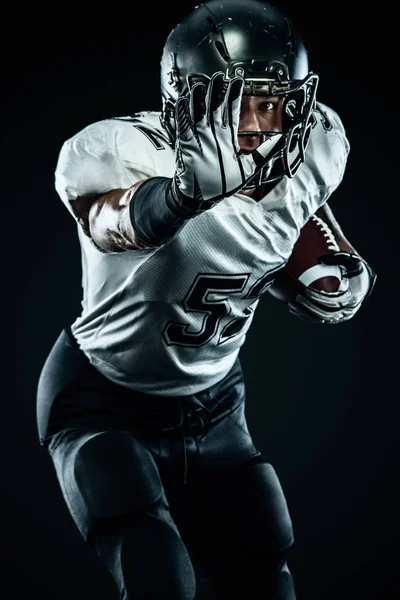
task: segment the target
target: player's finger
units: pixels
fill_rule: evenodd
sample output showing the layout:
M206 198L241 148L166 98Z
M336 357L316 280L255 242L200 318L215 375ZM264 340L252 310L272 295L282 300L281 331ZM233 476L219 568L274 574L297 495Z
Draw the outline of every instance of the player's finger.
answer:
M224 100L223 117L223 122L224 126L230 126L236 134L238 127L242 95L244 84L244 80L241 78L234 78L229 83Z
M178 138L183 139L188 139L189 137L191 126L191 121L189 103L189 99L185 97L180 97L177 101L175 107L175 115L176 133Z
M316 312L309 310L306 306L302 305L297 302L291 302L288 304L290 313L306 321L318 324L329 324L327 325L337 324L345 321L349 319L347 312L343 311L337 311L333 313Z
M223 72L216 72L211 78L210 83L208 87L206 98L206 105L207 123L210 123L213 118L213 114L221 105L223 101L223 96L224 76Z
M320 257L321 263L328 265L336 265L344 267L349 275L353 276L361 273L363 269L362 259L356 255L351 254L346 252L332 252L334 253L329 253Z
M202 120L206 112L206 97L207 89L203 82L197 82L192 88L190 94L190 114L192 119L195 124Z
M308 322L319 324L323 324L328 322L324 319L322 317L318 317L308 311L303 309L295 303L288 303L289 313Z
M320 306L324 308L335 310L346 306L352 301L352 295L347 280L343 280L347 283L342 291L338 292L324 292L320 290L315 291L311 288L305 287L302 293L301 301L305 303L310 302L314 305Z

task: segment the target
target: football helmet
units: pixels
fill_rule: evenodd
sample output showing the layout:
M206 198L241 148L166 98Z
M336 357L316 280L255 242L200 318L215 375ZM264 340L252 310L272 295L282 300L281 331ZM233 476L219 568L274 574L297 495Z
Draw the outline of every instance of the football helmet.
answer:
M221 71L225 74L226 86L233 77L241 76L244 80L244 95L283 96L284 102L283 133L286 139L286 143L280 153L270 161L246 187L252 187L279 180L285 175L292 178L304 160L312 124L312 111L316 104L316 93L319 76L309 70L307 52L299 34L287 17L274 7L259 0L211 0L197 6L173 28L165 42L161 59L161 85L162 105L161 122L174 140L175 134L174 114L176 101L180 95L187 95L193 82L200 81L208 82L214 73ZM238 135L258 135L261 143L275 133L267 131L245 131Z

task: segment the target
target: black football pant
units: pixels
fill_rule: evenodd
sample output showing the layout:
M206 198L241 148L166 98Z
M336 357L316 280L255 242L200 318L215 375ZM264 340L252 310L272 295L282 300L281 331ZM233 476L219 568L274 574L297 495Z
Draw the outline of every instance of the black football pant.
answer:
M273 467L265 462L253 443L246 424L244 382L238 360L224 380L201 393L182 397L156 397L123 388L109 381L92 366L76 344L69 330L63 330L44 364L38 386L37 411L40 442L49 452L67 506L80 532L112 574L123 600L191 600L195 599L296 600L292 579L286 563L286 553L293 542L293 531L283 491Z

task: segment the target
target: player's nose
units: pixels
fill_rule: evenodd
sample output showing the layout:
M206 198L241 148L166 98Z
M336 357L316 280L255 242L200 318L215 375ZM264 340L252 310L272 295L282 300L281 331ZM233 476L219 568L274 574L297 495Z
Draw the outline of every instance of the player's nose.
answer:
M261 122L260 118L255 109L250 106L243 106L240 114L239 125L239 132L250 131L261 131Z
M251 118L247 119L243 119L239 126L239 137L238 135L239 146L242 152L249 153L258 147L262 141L264 141L261 135L256 133L262 131L259 121L255 118ZM251 134L245 134L245 132L255 132Z

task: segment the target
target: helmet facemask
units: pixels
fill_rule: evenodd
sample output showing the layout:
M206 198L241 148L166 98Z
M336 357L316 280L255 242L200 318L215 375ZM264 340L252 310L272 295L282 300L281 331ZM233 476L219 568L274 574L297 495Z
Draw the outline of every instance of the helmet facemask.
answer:
M174 140L175 136L174 114L176 101L179 95L186 95L197 80L208 84L214 72L224 72L226 86L233 77L241 77L244 81L243 94L267 97L278 96L283 98L283 134L287 143L245 187L253 188L265 183L276 182L284 176L293 177L304 160L313 121L312 117L316 102L318 76L309 70L307 53L299 35L288 19L272 6L253 0L225 0L223 5L217 0L211 0L198 6L183 22L172 31L165 46L161 63L161 86L163 101L161 122ZM278 133L270 131L239 132L239 137L245 135L259 136L260 143Z
M285 175L292 179L305 159L305 153L309 141L313 121L312 116L316 103L316 94L319 76L310 72L302 81L287 81L285 90L281 84L277 85L271 80L264 84L259 79L245 80L244 93L268 97L273 96L282 96L284 101L283 114L283 125L282 132L286 139L286 143L283 149L247 184L246 189L257 187L263 184L277 182ZM272 131L243 131L238 133L239 136L256 135L260 136L260 144L277 133Z

